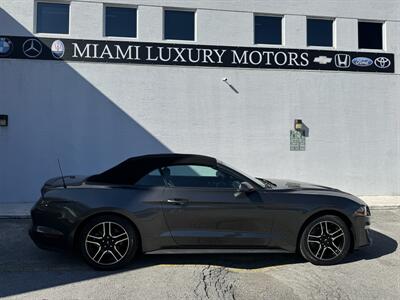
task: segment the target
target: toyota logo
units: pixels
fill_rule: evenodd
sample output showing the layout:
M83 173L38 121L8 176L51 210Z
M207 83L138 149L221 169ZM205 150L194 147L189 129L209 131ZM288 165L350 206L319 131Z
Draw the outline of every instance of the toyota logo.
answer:
M40 41L36 39L29 39L25 41L22 48L25 55L30 58L35 58L39 56L41 54L42 50L42 45Z
M384 57L379 57L375 59L374 64L379 68L388 68L391 64L390 60L388 58Z

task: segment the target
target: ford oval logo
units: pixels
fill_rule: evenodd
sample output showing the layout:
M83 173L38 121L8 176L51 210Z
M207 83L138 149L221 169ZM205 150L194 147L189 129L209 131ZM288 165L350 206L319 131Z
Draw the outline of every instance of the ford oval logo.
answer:
M357 66L364 67L366 67L372 65L373 63L372 59L365 57L357 57L352 59L352 63Z

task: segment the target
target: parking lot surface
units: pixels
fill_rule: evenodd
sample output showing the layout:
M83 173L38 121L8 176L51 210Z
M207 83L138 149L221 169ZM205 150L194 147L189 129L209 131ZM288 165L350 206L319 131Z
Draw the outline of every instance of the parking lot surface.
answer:
M400 237L400 209L394 210L372 210L372 230L373 246L359 250L349 255L342 264L328 267L315 266L292 254L200 255L146 255L138 257L129 267L121 271L107 272L94 271L78 257L70 254L42 251L34 246L27 233L31 220L17 219L0 219L0 297L20 299L400 299L400 254L398 248Z

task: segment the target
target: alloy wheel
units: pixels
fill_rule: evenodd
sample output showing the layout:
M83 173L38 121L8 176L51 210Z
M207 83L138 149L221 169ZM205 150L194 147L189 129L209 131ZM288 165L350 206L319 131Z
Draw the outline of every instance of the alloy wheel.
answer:
M332 260L339 256L342 253L345 246L345 235L343 230L340 225L332 221L327 221L325 220L315 224L311 229L307 237L307 246L310 252L313 256L319 260L326 261Z
M92 227L87 234L85 240L85 246L86 252L90 259L96 263L102 265L112 265L117 263L125 257L130 247L129 236L123 226L115 222L101 222Z

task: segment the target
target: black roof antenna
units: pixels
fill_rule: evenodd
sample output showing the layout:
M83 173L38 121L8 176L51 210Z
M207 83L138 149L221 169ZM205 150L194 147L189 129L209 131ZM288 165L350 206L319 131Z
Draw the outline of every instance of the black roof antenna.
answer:
M58 164L62 179L64 189L65 188L66 188L65 180L64 177L61 166L60 161L61 160L57 159L58 160Z

